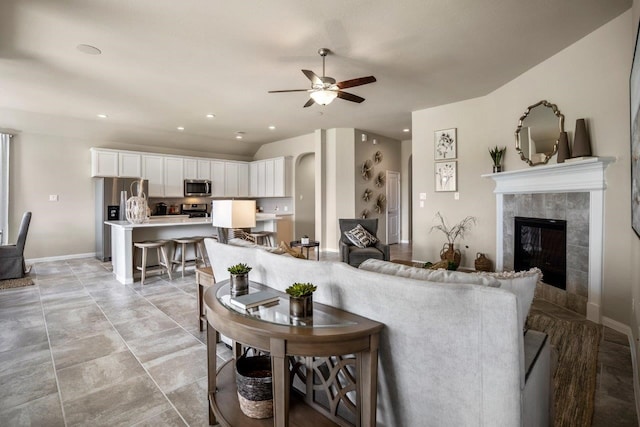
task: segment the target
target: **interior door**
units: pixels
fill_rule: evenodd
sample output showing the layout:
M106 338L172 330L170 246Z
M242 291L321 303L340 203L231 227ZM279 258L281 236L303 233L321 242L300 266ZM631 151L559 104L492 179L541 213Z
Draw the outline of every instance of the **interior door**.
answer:
M386 218L387 244L392 244L399 243L401 234L400 225L400 173L395 171L386 171L386 195L387 203Z

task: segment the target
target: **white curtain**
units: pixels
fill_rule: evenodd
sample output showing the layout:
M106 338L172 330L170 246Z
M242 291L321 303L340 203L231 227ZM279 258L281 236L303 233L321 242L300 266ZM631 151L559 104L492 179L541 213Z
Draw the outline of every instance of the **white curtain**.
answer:
M9 166L10 142L12 135L3 133L0 133L0 234L0 244L8 244L8 234L9 196Z

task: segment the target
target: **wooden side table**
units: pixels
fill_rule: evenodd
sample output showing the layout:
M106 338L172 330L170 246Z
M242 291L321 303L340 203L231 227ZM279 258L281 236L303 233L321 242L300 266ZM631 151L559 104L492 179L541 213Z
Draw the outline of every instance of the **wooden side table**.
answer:
M202 267L196 269L197 302L199 330L204 332L204 326L206 322L206 312L203 303L203 297L205 289L215 284L215 276L214 278L212 267ZM216 342L219 342L219 337L217 337Z
M250 281L250 292L267 289L280 295L279 302L253 311L238 310L230 302L229 281L225 280L207 289L203 298L207 308L207 335L209 343L213 342L214 334L218 332L234 340L234 357L240 357L242 345L268 352L271 357L274 419L255 420L247 417L241 412L238 401L233 359L218 369L215 345L208 345L208 380L209 424L219 423L223 426L265 426L288 427L291 419L295 426L376 426L377 379L379 336L384 324L328 306L314 302L313 320L300 323L290 319L288 295ZM338 411L338 407L346 408L350 412L352 420L346 421ZM304 390L291 388L294 376L300 380ZM323 406L326 398L329 402L329 408ZM355 392L355 397L351 396L350 390Z
M309 249L311 248L315 248L316 256L316 258L319 262L319 250L320 242L318 241L312 241L312 240L307 243L303 244L300 240L295 240L297 241L291 241L290 243L290 247L300 247L300 253L303 254L303 249L306 248L306 254L307 260L309 257Z

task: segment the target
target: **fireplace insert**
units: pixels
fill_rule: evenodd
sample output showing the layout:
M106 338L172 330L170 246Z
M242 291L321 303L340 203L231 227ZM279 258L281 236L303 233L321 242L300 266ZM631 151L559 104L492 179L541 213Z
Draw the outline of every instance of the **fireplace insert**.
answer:
M566 289L566 221L562 220L520 217L515 217L514 269L518 271L525 270L535 267L539 268L543 274L543 282L561 289Z

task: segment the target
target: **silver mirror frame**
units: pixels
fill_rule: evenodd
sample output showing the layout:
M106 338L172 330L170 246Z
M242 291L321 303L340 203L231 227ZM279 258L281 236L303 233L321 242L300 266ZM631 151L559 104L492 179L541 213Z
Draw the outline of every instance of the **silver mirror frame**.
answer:
M547 163L551 157L557 153L560 134L564 131L564 116L558 109L556 105L544 100L542 100L535 104L529 106L522 116L520 117L515 134L516 143L515 147L520 156L521 160L525 161L530 167ZM524 153L521 149L521 147L519 135L522 129L524 119L533 111L531 110L541 105L552 109L552 111L558 119L558 126L559 124L558 134L553 147L553 151L549 153L545 153L545 158L543 161L535 162L531 161Z

